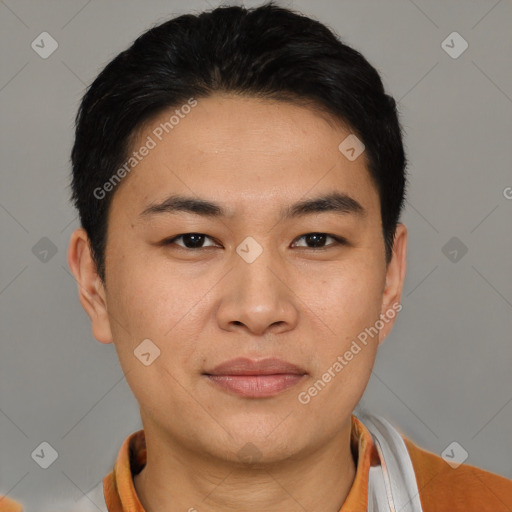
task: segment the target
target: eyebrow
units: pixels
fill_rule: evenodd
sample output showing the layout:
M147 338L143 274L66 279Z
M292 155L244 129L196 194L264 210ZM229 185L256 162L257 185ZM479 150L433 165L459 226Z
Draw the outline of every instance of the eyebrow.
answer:
M341 215L351 214L361 218L366 216L367 212L363 206L353 198L346 194L338 192L334 192L309 199L300 201L281 209L280 216L282 220L286 220L312 214L327 213L332 212ZM231 213L224 209L220 204L203 199L180 195L171 195L163 201L159 203L149 205L141 212L140 216L144 218L150 217L157 214L174 214L183 212L208 217L227 217Z

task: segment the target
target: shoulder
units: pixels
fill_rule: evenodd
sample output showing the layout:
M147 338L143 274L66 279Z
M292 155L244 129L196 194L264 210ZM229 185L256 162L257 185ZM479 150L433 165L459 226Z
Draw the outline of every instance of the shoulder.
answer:
M52 505L43 512L108 512L108 511L105 501L103 489L103 481L102 481L88 493L78 500L64 505ZM0 512L24 512L23 506L19 503L1 494L0 495Z
M22 505L17 502L11 499L6 496L0 494L0 512L22 512L23 510Z
M512 511L512 481L501 476L467 464L462 464L456 467L452 467L440 456L419 447L402 435L409 453L416 476L420 497L424 512L434 511L439 512L458 510L470 510L466 507L471 506L471 510L499 512Z

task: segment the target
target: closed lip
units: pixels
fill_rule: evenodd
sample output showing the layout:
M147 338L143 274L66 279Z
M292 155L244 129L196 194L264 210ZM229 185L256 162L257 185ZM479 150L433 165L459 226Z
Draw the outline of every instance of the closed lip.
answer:
M258 360L254 360L249 358L239 357L222 363L210 370L203 373L207 375L244 375L248 376L261 375L269 375L288 374L305 375L307 372L302 368L289 362L276 358L269 358Z

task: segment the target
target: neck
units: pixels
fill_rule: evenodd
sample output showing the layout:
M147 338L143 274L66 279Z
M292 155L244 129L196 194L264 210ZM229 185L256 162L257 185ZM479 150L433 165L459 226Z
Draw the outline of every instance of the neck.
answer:
M159 436L156 430L144 426L147 454L146 466L133 480L138 497L146 512L233 512L242 510L246 512L275 511L303 512L307 510L313 512L339 512L349 492L355 477L356 468L350 447L350 417L348 424L335 436L317 450L302 456L295 455L286 460L266 465L260 464L256 467L219 459L188 452L180 444Z

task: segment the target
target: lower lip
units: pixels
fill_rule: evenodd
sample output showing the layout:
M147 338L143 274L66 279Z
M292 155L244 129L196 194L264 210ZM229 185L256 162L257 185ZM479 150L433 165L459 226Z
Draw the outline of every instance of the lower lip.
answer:
M272 397L294 386L300 382L305 375L289 374L275 374L273 375L207 375L208 379L213 383L223 389L244 397L255 398Z

